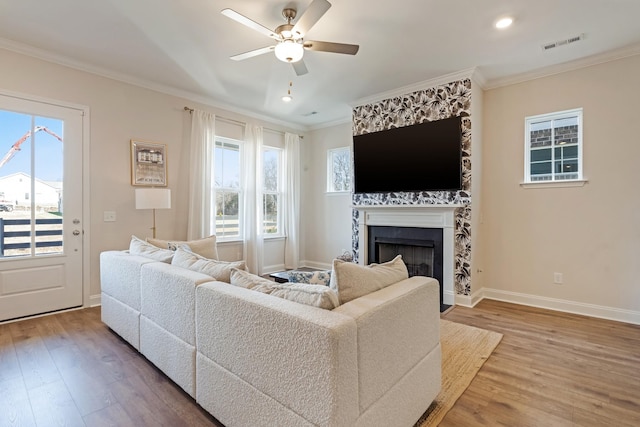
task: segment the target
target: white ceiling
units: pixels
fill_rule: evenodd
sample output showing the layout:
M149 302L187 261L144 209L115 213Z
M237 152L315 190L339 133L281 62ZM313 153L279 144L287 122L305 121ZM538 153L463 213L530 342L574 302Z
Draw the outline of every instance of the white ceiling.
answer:
M350 119L351 107L360 100L453 73L476 69L486 88L640 52L640 0L330 0L333 5L308 33L304 39L360 44L360 51L354 56L312 51L305 52L304 60L310 73L297 77L290 65L279 61L271 53L238 62L230 60L229 56L273 44L271 39L220 14L222 8L231 8L269 28L285 23L280 13L284 7L295 7L300 16L312 1L258 0L0 0L0 48L6 48L239 112L286 122L304 129ZM584 33L584 40L543 52L541 45ZM492 24L503 15L514 16L514 24L507 30L496 30ZM294 100L287 105L281 101L290 83Z

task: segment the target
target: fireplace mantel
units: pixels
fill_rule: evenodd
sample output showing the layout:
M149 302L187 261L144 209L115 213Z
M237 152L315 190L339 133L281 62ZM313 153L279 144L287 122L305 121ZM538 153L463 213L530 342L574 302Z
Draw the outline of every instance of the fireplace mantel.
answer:
M443 302L450 305L454 304L454 294L453 290L454 276L454 243L455 213L457 209L465 206L461 204L446 204L441 205L359 205L351 207L359 212L358 218L359 256L359 263L365 265L368 258L368 226L412 227L423 228L439 228L443 230Z

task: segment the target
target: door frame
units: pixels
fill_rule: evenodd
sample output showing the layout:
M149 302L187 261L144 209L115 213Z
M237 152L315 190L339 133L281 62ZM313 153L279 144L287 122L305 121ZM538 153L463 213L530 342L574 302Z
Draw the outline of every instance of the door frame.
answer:
M100 294L94 295L90 295L91 287L91 267L90 236L91 224L90 181L89 169L90 161L90 110L89 106L73 103L66 101L29 94L0 89L0 94L4 96L29 101L42 103L77 110L82 114L82 163L81 167L82 185L82 230L83 234L82 247L82 289L83 301L82 308L93 306L100 305Z

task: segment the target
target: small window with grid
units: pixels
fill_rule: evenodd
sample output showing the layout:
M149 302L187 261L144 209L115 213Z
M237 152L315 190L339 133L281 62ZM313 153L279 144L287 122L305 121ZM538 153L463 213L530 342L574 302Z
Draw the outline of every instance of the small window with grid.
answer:
M564 181L574 181L583 180L582 155L582 109L574 109L565 111L529 117L525 118L525 183L538 183Z

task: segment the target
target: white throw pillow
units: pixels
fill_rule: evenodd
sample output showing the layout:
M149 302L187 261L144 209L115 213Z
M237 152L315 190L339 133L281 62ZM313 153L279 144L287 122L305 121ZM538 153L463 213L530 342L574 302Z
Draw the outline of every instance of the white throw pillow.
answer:
M292 301L303 304L321 308L331 310L339 306L339 301L338 294L333 290L326 286L320 286L316 284L292 283L274 283L271 287L270 295L275 296Z
M171 261L172 265L203 273L210 276L219 281L230 283L231 268L246 270L246 266L245 261L228 262L208 259L187 250L182 247L178 247L174 254L173 260Z
M339 305L338 296L335 292L326 286L320 286L312 284L292 283L277 283L265 278L237 269L232 269L231 274L231 284L303 304L330 310L334 309Z
M168 240L164 240L149 238L145 240L155 246L165 249L169 249L175 251L180 245L187 245L192 252L208 259L217 260L219 259L217 250L216 237L217 236L213 235L206 238L188 241Z
M330 284L330 288L337 292L339 299L341 305L347 302L383 288L397 282L408 278L408 271L400 254L390 261L382 264L373 264L366 266L334 259Z
M130 243L129 250L130 254L143 256L149 258L159 261L167 263L171 263L174 253L173 251L166 249L162 249L144 241L132 235Z
M251 289L259 285L269 286L274 283L272 280L261 277L257 275L251 273L247 271L236 268L231 268L230 279L230 284L241 287Z

